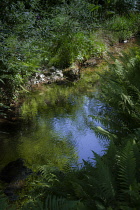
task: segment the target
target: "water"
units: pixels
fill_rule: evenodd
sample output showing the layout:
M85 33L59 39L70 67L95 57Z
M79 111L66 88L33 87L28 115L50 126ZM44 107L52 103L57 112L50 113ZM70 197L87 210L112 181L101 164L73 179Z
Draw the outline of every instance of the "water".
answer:
M82 159L87 160L94 157L93 156L92 150L101 155L103 154L103 152L104 144L99 141L95 135L93 130L89 127L87 121L93 121L91 120L93 119L88 116L94 113L91 113L90 105L94 106L95 109L95 100L87 97L85 95L84 99L84 102L82 108L75 113L75 117L71 119L71 117L67 116L63 116L60 118L56 118L54 122L54 127L57 132L61 132L63 136L64 136L67 138L71 137L73 143L74 142L75 144L75 148L78 154L78 162L81 163L82 163Z
M4 167L9 162L21 158L25 159L27 164L34 168L46 165L46 164L52 167L57 167L62 169L68 165L82 164L82 159L87 160L93 158L92 150L101 155L103 154L104 144L100 142L95 135L94 132L89 126L87 122L92 120L92 118L88 116L92 114L92 107L96 108L96 102L91 93L81 93L72 87L52 85L44 87L43 90L33 92L32 94L27 95L26 99L21 108L20 122L0 122L0 142L1 146L0 161L0 168Z

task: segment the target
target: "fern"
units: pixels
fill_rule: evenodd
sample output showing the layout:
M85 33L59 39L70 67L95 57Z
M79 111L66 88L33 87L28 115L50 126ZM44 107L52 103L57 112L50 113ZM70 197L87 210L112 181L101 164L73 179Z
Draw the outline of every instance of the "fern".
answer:
M82 186L78 183L74 182L71 182L75 193L78 198L84 198L88 197Z
M1 191L0 192L0 210L6 210L7 209L14 210L17 208L15 207L11 204L8 203L8 198L7 200L6 196L3 195Z
M107 166L109 167L114 174L116 171L114 171L116 166L116 161L117 157L118 149L113 140L110 140L110 142L107 146L106 150L104 150L105 154L104 157L104 161L106 165L109 165Z
M128 194L136 184L136 160L134 156L133 147L132 143L129 141L124 148L121 153L119 157L118 158L118 175L119 183L120 187L121 195L120 199L126 201L124 200L128 199Z
M62 198L59 198L55 196L48 196L45 202L46 210L48 209L49 210L49 209L56 210L66 210L77 209L82 208L82 206L84 207L80 201L73 201L67 200L61 197Z
M100 110L95 111L95 115L94 119L98 121L99 120L105 129L110 133L114 134L121 139L123 139L119 137L124 137L130 133L134 132L134 129L138 128L140 125L140 85L139 80L140 64L140 60L138 55L140 50L135 50L130 52L120 57L115 61L115 58L113 61L114 63L109 65L109 70L111 71L106 71L101 77L100 84L101 82L100 88L101 90L96 97L101 105ZM99 137L106 138L105 132L100 131L98 128L94 128L95 132Z
M116 200L115 199L115 193L116 195L115 188L115 184L114 179L112 175L112 173L108 166L104 163L100 156L94 152L93 152L95 157L96 163L96 169L97 167L96 174L97 184L97 188L99 188L100 193L102 198L108 201ZM98 191L96 188L97 192L98 192Z
M79 201L75 201L67 200L65 198L54 196L56 195L48 195L47 198L46 197L44 204L42 201L38 200L31 202L27 204L22 209L24 210L28 210L30 207L30 209L43 210L86 210L86 209L83 203Z
M133 147L132 143L129 141L121 153L119 163L120 173L120 177L124 186L127 186L125 187L129 188L129 186L134 184L135 180L135 173L136 165L136 161L134 156Z
M117 136L108 131L99 126L96 127L92 127L96 135L100 137L101 139L102 136L107 139L115 139L116 137Z

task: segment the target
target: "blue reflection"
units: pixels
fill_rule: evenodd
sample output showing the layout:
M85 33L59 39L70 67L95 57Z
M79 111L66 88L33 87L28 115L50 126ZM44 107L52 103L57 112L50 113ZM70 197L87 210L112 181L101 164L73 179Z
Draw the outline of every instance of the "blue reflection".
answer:
M93 115L93 108L95 109L94 110L100 107L102 105L97 105L97 101L94 99L89 98L86 96L84 96L84 104L82 108L76 112L74 118L70 116L65 117L65 116L59 117L61 116L55 118L53 122L54 126L54 129L63 136L70 139L71 141L75 143L75 149L77 150L79 158L78 162L82 164L82 159L87 160L88 160L94 157L93 156L92 150L99 154L99 155L103 155L104 153L103 148L104 150L105 143L101 143L100 141L95 134L93 130L89 128L89 122L92 123L92 122L98 126L101 126L101 124L94 121L91 115Z

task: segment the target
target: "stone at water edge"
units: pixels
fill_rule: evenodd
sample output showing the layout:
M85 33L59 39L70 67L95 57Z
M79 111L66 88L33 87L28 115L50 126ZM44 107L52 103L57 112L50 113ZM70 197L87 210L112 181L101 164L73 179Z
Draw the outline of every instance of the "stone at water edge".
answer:
M63 74L68 80L73 81L80 79L80 70L78 66L76 66L68 68L63 71Z
M9 163L4 167L0 173L0 180L6 183L8 183L7 187L4 190L5 195L7 195L9 199L9 200L14 201L18 199L20 197L15 193L19 190L24 187L25 183L25 179L31 174L33 173L31 169L27 168L24 164L24 160L20 158L16 160Z
M0 173L0 180L4 182L9 183L19 180L21 180L27 178L27 176L31 174L32 173L33 173L31 169L27 168L24 164L24 160L20 158L16 160L9 163L4 167Z
M86 67L90 66L94 66L98 64L97 61L97 59L93 58L91 58L89 59L83 63L83 66Z

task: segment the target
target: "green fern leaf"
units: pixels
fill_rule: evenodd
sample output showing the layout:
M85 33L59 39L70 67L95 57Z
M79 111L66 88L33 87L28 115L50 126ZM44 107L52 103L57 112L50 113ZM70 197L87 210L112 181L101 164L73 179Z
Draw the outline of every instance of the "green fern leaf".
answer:
M129 187L134 185L136 181L135 179L136 161L134 157L133 146L131 142L129 141L121 153L120 157L119 158L119 177L121 185L123 188L124 189L129 189Z
M80 184L75 182L71 182L72 185L76 195L78 198L83 198L87 197L87 195L83 188Z
M100 190L102 197L106 199L107 200L111 201L115 199L116 192L115 187L115 183L112 173L109 168L103 161L99 155L94 152L93 152L95 157L96 163L96 169L97 167L96 174L96 178L98 182L98 187Z
M16 206L15 208L14 205L8 203L8 198L7 200L6 195L5 197L2 193L2 191L0 191L0 210L4 210L8 209L12 210L16 210Z

